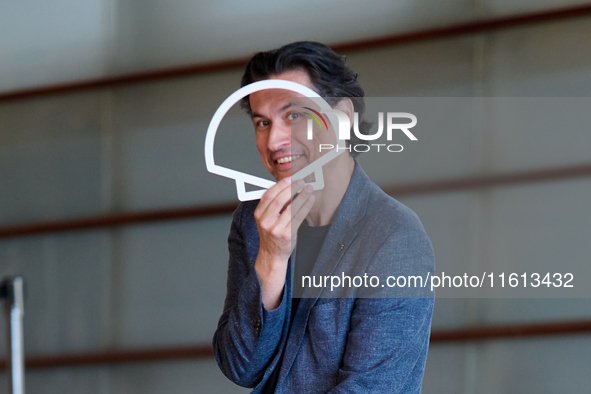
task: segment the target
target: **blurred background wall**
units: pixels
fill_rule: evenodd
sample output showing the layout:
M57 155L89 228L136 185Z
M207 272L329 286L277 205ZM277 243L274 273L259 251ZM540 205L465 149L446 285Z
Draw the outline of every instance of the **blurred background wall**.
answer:
M18 226L73 219L237 203L233 181L206 173L202 151L207 124L218 105L239 86L241 68L220 67L191 75L61 93L18 95L27 89L180 66L243 58L299 39L337 44L469 22L582 5L585 1L541 0L377 0L365 5L349 0L288 2L87 0L19 1L0 0L0 228L0 276L22 274L29 284L25 320L25 349L28 357L105 353L133 349L191 349L209 346L224 300L227 263L226 240L231 220L230 213L69 231L11 235ZM343 50L369 96L468 97L588 97L591 91L591 13L582 16L442 38ZM539 266L560 267L561 258L589 264L590 184L588 176L403 196L399 199L419 214L434 245L438 267L499 266L518 260L534 270ZM578 334L432 343L423 386L423 393L589 393L591 357L590 336ZM463 145L452 139L441 139L449 161L427 160L418 165L377 170L382 186L590 164L591 136L526 135L508 151L502 130L487 133L467 136ZM249 392L227 381L211 356L181 358L174 359L29 368L25 377L28 393L216 393ZM590 320L591 308L588 299L438 299L432 331L480 327ZM219 152L221 160L232 160L254 142L248 119L237 110L227 117L229 150ZM254 172L262 172L257 160L244 164ZM6 374L0 372L0 387L6 387ZM524 240L515 248L515 236Z

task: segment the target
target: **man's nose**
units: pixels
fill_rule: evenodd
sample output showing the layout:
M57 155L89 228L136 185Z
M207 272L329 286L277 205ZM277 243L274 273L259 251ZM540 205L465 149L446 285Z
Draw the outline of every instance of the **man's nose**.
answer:
M270 132L268 142L268 146L269 150L273 151L277 151L281 149L291 145L291 126L282 122L273 122Z

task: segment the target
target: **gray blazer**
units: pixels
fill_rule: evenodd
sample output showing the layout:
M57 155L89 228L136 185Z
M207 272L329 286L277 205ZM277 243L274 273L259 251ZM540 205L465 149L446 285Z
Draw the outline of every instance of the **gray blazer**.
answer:
M213 339L213 348L218 365L227 377L241 386L254 388L253 393L260 393L275 368L280 368L276 389L280 393L419 393L427 355L434 298L404 297L386 298L373 287L354 288L355 294L330 294L330 288L312 288L304 297L291 323L292 281L287 279L280 307L268 312L262 306L260 285L254 267L259 245L258 232L253 214L258 201L242 203L234 213L231 231L228 239L230 255L225 306ZM311 275L377 275L384 284L387 275L395 276L434 272L434 259L431 243L415 213L385 193L367 177L357 162L351 182L335 216ZM292 268L290 263L286 277L291 280Z

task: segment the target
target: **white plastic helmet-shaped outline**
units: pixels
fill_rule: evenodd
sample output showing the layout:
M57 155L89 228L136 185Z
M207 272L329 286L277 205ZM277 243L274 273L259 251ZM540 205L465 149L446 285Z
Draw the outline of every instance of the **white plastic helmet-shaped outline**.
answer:
M214 160L214 145L216 133L223 118L230 109L243 98L255 92L270 89L278 89L289 90L310 98L323 110L331 110L330 105L315 92L306 86L291 81L272 79L252 83L237 90L222 103L215 113L208 127L205 142L205 158L207 170L211 173L235 180L239 201L259 200L266 190L275 184L275 182L262 178L217 165ZM338 143L333 149L291 176L292 180L300 180L313 173L316 181L310 183L315 191L324 188L324 181L322 167L337 156L345 151L344 142L338 139L338 128L333 126L339 122L335 115L326 112L333 127ZM245 183L260 187L260 190L246 191Z

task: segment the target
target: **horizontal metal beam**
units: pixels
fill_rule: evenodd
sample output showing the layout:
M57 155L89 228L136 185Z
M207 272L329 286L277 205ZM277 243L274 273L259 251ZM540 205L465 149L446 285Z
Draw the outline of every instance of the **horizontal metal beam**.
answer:
M581 320L583 321L551 322L532 324L510 325L459 329L441 330L432 332L431 339L432 344L441 344L453 342L509 339L522 338L529 338L543 336L560 336L576 334L591 334L591 320Z
M336 52L347 53L374 48L393 46L426 41L494 31L503 29L521 27L537 24L590 16L591 12L591 3L564 8L514 15L482 19L445 26L367 39L333 44L331 46ZM139 72L31 88L12 91L0 92L0 102L4 102L59 94L76 92L164 80L198 75L202 74L243 68L248 61L247 56L215 62L204 63Z
M225 203L223 204L209 205L128 213L112 215L107 215L57 221L0 227L0 239L70 231L79 231L145 223L152 223L172 220L191 219L231 213L236 209L238 203ZM427 182L405 184L383 188L385 192L396 198L406 196L456 191L490 187L495 187L536 182L543 182L591 176L591 164L582 164L582 165L559 167L538 170L456 178Z
M209 358L213 357L213 351L211 346L192 346L152 349L122 350L71 354L36 356L26 357L26 369L87 366L92 365L108 365L124 363L153 362L160 362L165 361ZM498 326L455 329L431 332L431 345L437 345L458 342L497 340L523 339L546 336L561 336L591 334L591 320L578 321ZM0 370L4 370L6 366L5 362L0 362Z
M336 44L331 46L336 52L348 52L364 50L375 48L415 43L474 34L483 33L512 28L526 27L531 25L591 16L591 3L586 4L521 14L479 19L467 22L454 24L447 26L431 28L381 37Z
M50 355L27 357L25 363L25 369L49 368L112 364L146 362L155 362L173 360L208 358L213 357L213 351L211 346L189 346L185 347L181 347L154 349L118 350L113 351ZM0 369L5 369L6 365L0 362Z
M385 192L394 197L457 191L463 190L496 187L507 186L540 182L545 182L570 179L580 177L591 177L591 164L581 164L583 165L565 166L525 171L520 171L478 176L472 176L440 180L440 181L421 182L382 188Z
M17 237L49 233L98 229L126 225L142 224L144 223L197 218L232 213L238 205L237 203L226 203L228 204L206 205L169 209L97 216L75 219L68 219L64 220L20 225L4 227L0 228L0 239L4 238Z

